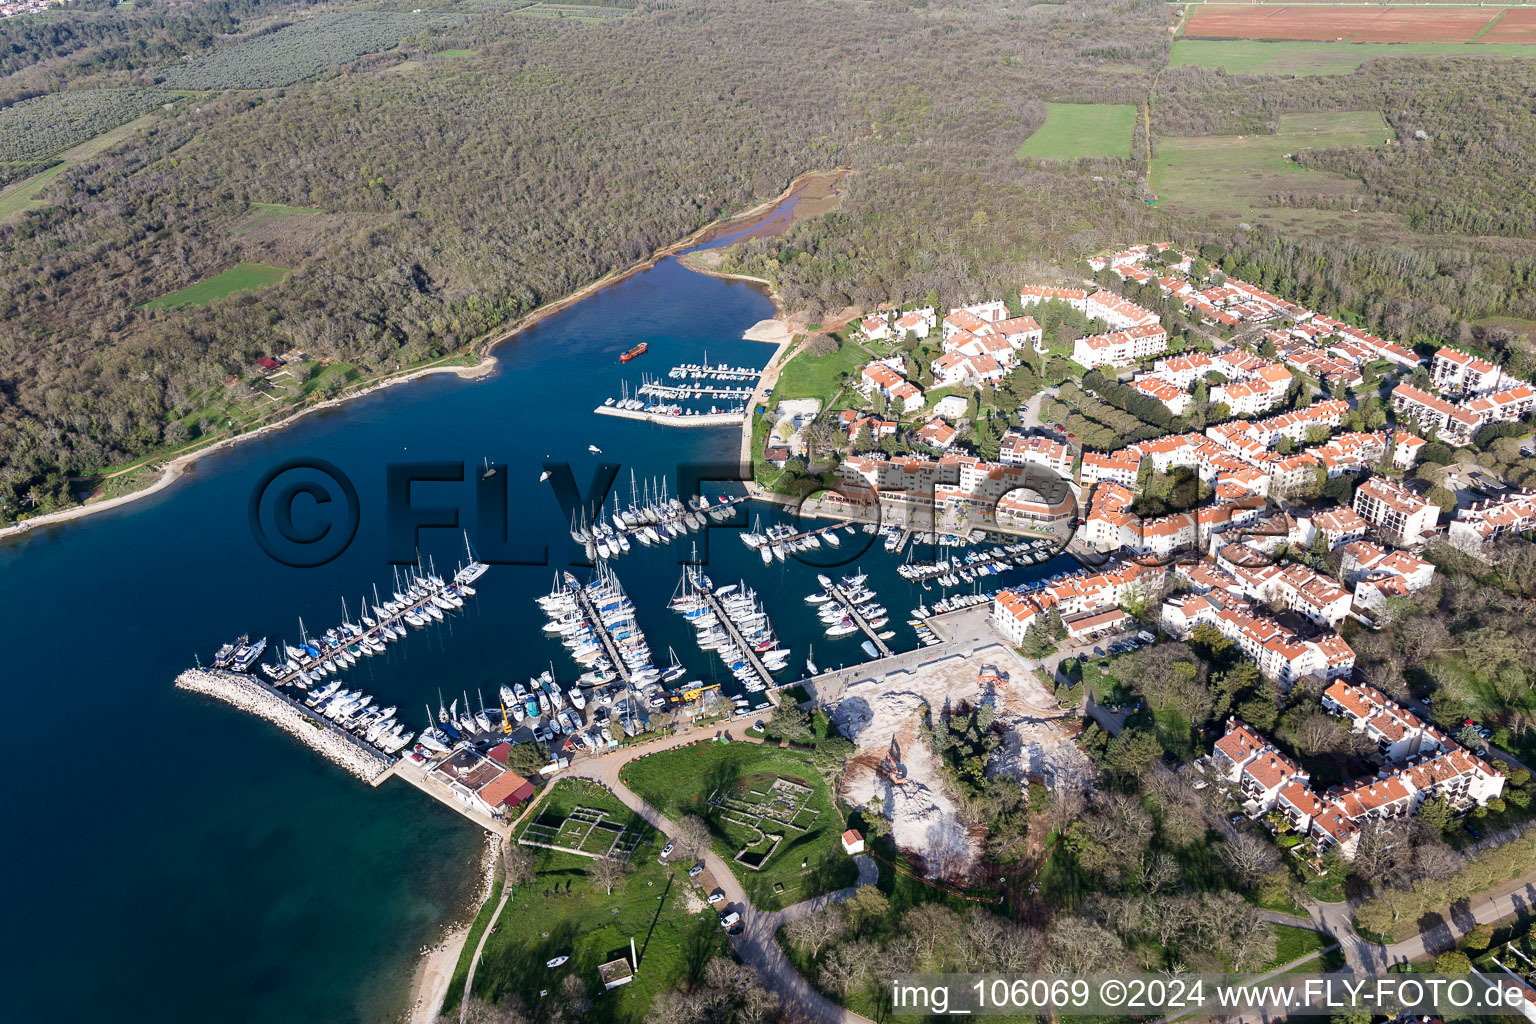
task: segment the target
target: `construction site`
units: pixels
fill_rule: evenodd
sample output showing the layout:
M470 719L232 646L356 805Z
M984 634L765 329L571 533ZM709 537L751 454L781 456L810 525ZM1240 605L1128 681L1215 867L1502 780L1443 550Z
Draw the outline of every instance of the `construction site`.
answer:
M981 860L985 832L965 822L960 799L948 786L940 758L923 734L923 722L934 722L960 707L991 707L1002 741L986 767L989 775L1004 774L1017 778L1022 787L1032 781L1051 787L1085 785L1093 772L1089 761L1075 743L1081 725L1075 714L1058 707L1050 690L1035 676L1035 666L992 633L983 609L969 609L934 625L946 631L946 643L922 652L922 661L900 656L863 665L857 674L828 682L816 695L840 729L859 749L845 773L841 795L849 805L861 808L878 797L897 846L922 864L929 877L960 879L969 875Z

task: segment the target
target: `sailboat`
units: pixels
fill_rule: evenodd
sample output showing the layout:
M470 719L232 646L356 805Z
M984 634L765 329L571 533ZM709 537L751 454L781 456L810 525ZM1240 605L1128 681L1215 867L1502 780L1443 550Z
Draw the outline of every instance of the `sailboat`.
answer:
M808 650L808 655L806 661L806 668L808 673L813 676L820 673L813 659L813 648Z
M541 472L538 482L542 483L548 480L551 474L548 470L544 470L546 471Z
M602 454L602 449L595 445L589 444L588 448L589 452L597 454Z

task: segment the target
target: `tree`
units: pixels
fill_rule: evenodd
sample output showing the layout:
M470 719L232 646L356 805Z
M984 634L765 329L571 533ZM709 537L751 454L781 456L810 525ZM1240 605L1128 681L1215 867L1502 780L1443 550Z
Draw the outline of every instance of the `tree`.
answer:
M796 704L791 700L785 699L776 707L767 725L767 732L794 743L808 743L812 737L808 715Z
M1246 832L1241 832L1220 848L1220 853L1244 888L1251 888L1266 874L1280 864L1280 855L1273 845Z
M1477 924L1464 935L1462 942L1463 947L1474 952L1481 952L1489 949L1493 936L1493 929L1491 925L1485 924Z
M1442 516L1449 516L1456 511L1458 504L1455 494L1444 487L1436 486L1428 489L1424 496L1426 500L1439 507Z
M504 885L511 887L520 887L531 884L535 879L534 859L528 850L513 840L507 838L502 845L502 859L504 874Z
M1443 798L1433 797L1421 804L1417 815L1420 822L1433 833L1441 833L1448 832L1454 825L1454 818L1451 808Z
M1458 950L1450 950L1440 954L1436 959L1436 972L1442 974L1459 975L1471 973L1473 968L1471 961L1466 954Z
M588 872L588 876L596 886L604 889L606 894L611 895L613 888L621 882L631 869L628 861L611 855L606 855L596 859Z
M510 770L525 778L537 777L539 771L547 762L543 751L537 743L526 742L513 745L508 755L507 765Z
M676 835L671 839L688 858L696 859L709 843L710 833L708 826L698 815L686 815L679 823Z
M842 905L849 927L856 932L863 931L885 917L889 910L889 899L874 885L862 885Z
M843 910L839 905L833 904L818 912L798 918L787 925L785 931L786 937L792 945L806 953L813 959L819 956L823 949L841 939L847 930L846 919Z
M840 343L836 337L830 334L818 332L811 335L806 339L804 351L811 356L820 357L835 354L840 350Z

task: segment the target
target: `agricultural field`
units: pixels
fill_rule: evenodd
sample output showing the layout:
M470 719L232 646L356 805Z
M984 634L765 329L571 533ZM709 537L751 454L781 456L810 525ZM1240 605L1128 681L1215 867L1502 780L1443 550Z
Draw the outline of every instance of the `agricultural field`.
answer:
M176 89L261 89L287 86L307 79L362 55L395 49L402 41L458 20L451 15L402 13L378 11L356 11L305 20L272 33L251 38L195 60L165 68L156 74L159 84Z
M243 262L228 270L144 304L144 309L175 309L191 306L204 305L238 292L257 289L281 282L291 273L290 269L262 264Z
M1150 181L1159 203L1178 213L1208 216L1229 226L1234 222L1265 223L1292 229L1321 230L1340 217L1351 217L1347 210L1313 209L1314 203L1341 200L1364 190L1362 184L1344 177L1300 167L1286 155L1304 148L1381 146L1391 134L1378 111L1355 111L1281 116L1277 133L1270 135L1159 138ZM1386 214L1371 215L1397 226L1400 219Z
M1191 66L1226 70L1230 74L1282 75L1304 76L1352 73L1371 60L1408 57L1461 56L1475 55L1496 58L1536 58L1536 47L1507 43L1489 43L1486 37L1472 44L1450 43L1358 43L1196 39L1182 38L1173 41L1171 67Z
M57 93L17 103L0 111L0 162L21 162L45 159L95 139L169 101L171 97L160 90L145 88L79 90Z
M1478 43L1495 44L1516 44L1525 45L1536 44L1536 10L1506 10L1501 18L1492 24L1478 39Z
M1192 38L1267 39L1401 43L1470 43L1503 12L1487 8L1449 8L1409 9L1401 7L1356 7L1326 8L1314 6L1282 7L1258 6L1250 7L1200 5L1187 20L1182 35Z
M715 851L727 862L757 908L771 911L854 883L858 869L837 843L843 827L808 752L775 749L746 743L703 743L638 758L625 767L626 784L672 819L696 813L709 824ZM777 796L781 799L776 811L794 805L790 827L781 831L783 838L767 857L768 844L758 844L760 828L743 824L747 818L763 819ZM757 869L734 858L745 849L762 861Z
M476 969L474 991L481 1000L496 1001L513 994L527 1006L537 1005L541 991L557 993L568 974L584 980L593 1005L587 1019L640 1024L656 996L697 980L709 959L726 951L726 941L712 910L690 910L691 892L684 869L657 863L659 837L644 828L644 838L630 862L632 871L608 894L589 877L592 859L552 850L524 847L534 856L535 880L513 889ZM559 823L579 807L591 808L624 823L643 827L627 808L595 784L566 779L553 785L536 813L539 820ZM632 983L605 993L597 982L597 965L628 954L633 938L642 967ZM456 1019L463 981L449 992L444 1010ZM548 969L545 962L562 955L571 959L559 968Z
M1130 158L1137 109L1132 105L1047 103L1047 120L1018 150L1018 156L1045 160L1071 160L1083 158Z

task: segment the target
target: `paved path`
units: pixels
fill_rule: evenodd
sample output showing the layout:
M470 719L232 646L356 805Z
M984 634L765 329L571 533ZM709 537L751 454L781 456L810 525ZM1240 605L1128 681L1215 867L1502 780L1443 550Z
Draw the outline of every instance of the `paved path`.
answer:
M731 939L741 960L758 971L765 989L776 996L790 1020L812 1024L872 1024L867 1019L838 1005L817 992L789 961L774 936L781 923L815 911L830 901L851 895L852 889L809 900L777 912L759 913L753 908L744 889L723 859L706 847L701 858L708 873L724 893L728 904L737 905L743 912L743 932ZM625 750L626 757L612 757L574 763L568 775L598 781L651 826L668 835L677 835L679 827L619 780L619 771L626 762L643 754L680 746L688 733ZM878 868L871 858L859 857L859 884L878 878ZM699 729L692 732L712 734L715 730Z
M466 1023L475 972L487 941L493 930L500 915L508 900L513 886L504 883L500 899L487 926L482 933L470 963L461 999L459 1019L462 1024Z

